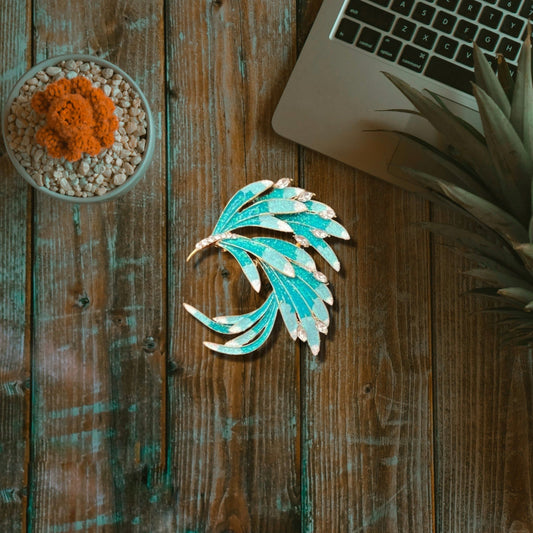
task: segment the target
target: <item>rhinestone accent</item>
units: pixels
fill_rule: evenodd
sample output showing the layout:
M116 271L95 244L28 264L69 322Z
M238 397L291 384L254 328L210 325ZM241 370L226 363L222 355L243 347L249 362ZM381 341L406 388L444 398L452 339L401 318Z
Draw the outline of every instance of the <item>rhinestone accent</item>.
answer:
M314 194L308 191L303 190L296 198L296 200L303 202L305 202L309 201L313 198Z
M317 330L321 333L325 335L328 333L328 329L327 325L323 322L317 319L315 321L317 328Z
M311 245L310 244L307 238L303 236L299 235L294 235L294 240L295 238L296 243L303 247L308 247Z
M315 228L311 230L311 233L317 237L323 239L329 236L329 235L326 231L319 229Z
M226 239L234 239L239 237L239 236L230 232L226 232L224 233L210 236L201 240L195 245L195 249L198 250L202 249L221 240Z
M328 279L327 278L323 273L319 271L315 271L314 273L313 271L313 276L319 281L323 283L327 283Z
M329 207L328 206L325 210L321 211L318 213L321 218L328 220L328 219L332 219L336 217L336 214L334 210Z
M282 189L287 187L291 184L292 180L289 178L283 178L274 183L273 188L278 189Z

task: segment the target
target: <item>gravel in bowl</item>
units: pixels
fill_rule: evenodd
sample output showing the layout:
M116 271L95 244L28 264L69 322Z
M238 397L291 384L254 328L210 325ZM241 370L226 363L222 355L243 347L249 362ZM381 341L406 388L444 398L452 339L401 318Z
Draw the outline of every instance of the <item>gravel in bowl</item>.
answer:
M152 118L147 101L135 82L119 68L106 61L88 56L77 55L50 59L35 66L22 77L12 91L5 107L2 125L5 143L10 158L21 175L35 187L55 197L80 203L100 201L110 199L130 189L144 174L153 154L154 139ZM60 79L72 80L79 76L87 78L94 88L100 88L115 106L114 112L118 119L118 128L114 133L114 143L94 156L84 153L79 160L69 161L63 157L57 158L51 157L46 148L36 141L36 133L46 125L46 115L38 113L32 108L31 102L34 95Z

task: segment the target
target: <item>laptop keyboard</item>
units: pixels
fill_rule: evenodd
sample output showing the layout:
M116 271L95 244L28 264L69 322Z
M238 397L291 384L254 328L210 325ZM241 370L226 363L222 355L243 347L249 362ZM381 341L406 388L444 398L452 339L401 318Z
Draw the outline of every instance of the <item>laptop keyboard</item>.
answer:
M472 43L476 42L483 51L491 64L496 70L496 54L501 54L509 61L512 74L526 29L526 22L533 14L533 0L350 0L343 12L335 31L335 38L435 80L472 95L470 82L474 80Z

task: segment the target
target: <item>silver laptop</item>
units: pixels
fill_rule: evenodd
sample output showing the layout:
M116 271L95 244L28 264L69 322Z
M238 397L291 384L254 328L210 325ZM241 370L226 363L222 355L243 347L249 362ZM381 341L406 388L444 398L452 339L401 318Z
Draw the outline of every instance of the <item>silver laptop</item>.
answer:
M420 152L413 151L413 145L392 134L373 133L366 130L387 129L408 131L438 144L438 138L431 126L416 116L403 113L380 111L390 109L412 109L411 105L382 73L389 72L420 89L428 89L443 97L452 110L471 121L478 120L470 83L473 78L472 40L478 43L492 62L498 52L515 64L531 8L532 0L358 0L324 0L272 119L273 129L281 135L371 174L395 182L390 170L394 166L420 164Z

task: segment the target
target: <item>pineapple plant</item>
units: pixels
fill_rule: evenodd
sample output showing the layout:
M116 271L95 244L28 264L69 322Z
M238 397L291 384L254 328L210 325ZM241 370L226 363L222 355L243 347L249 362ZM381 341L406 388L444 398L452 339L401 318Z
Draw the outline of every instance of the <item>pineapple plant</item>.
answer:
M394 132L407 138L429 153L447 173L444 177L413 168L401 168L399 179L409 190L413 190L433 202L458 210L472 218L489 231L468 230L449 225L426 223L427 229L454 242L456 247L478 266L467 273L480 280L483 285L471 292L497 303L486 310L498 314L505 327L504 341L520 345L530 345L533 341L533 96L531 56L531 28L529 27L520 52L515 76L511 77L508 63L499 55L495 73L481 50L474 44L474 61L475 79L473 93L478 106L482 127L482 132L451 112L437 95L431 93L427 95L413 88L395 76L385 74L413 105L418 113L430 122L442 136L448 148L443 150L405 132Z

